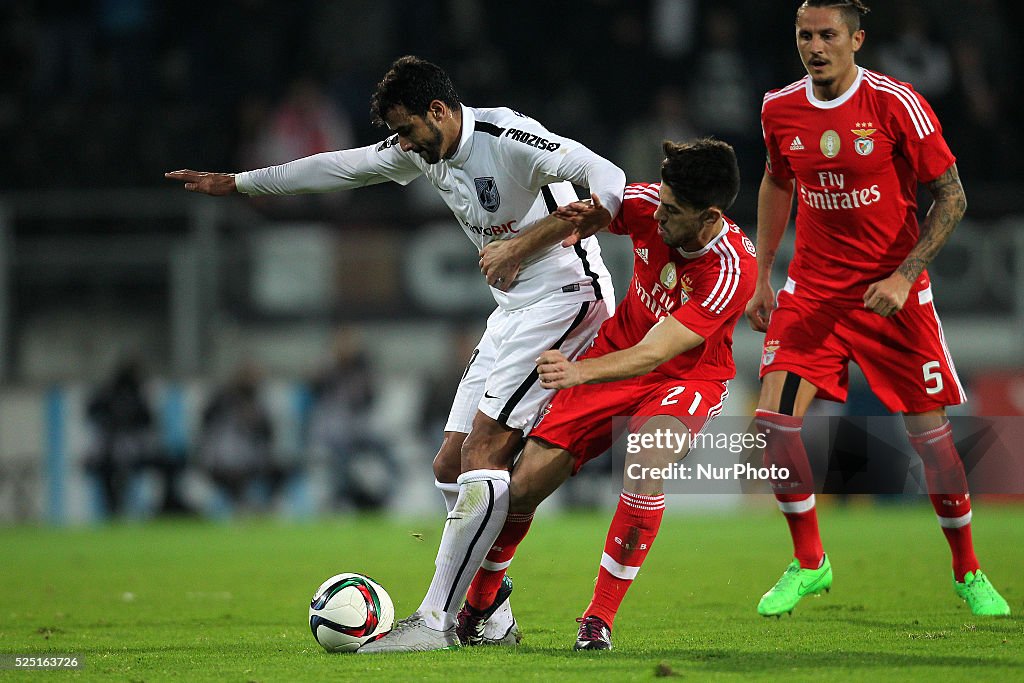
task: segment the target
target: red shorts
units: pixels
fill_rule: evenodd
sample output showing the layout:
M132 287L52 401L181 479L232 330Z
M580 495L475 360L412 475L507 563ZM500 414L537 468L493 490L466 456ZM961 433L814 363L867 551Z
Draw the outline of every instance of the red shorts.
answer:
M911 292L903 309L888 319L860 307L802 298L784 290L779 292L777 309L772 313L765 339L759 376L776 371L791 371L816 386L818 398L844 402L848 392L848 363L852 360L859 365L873 393L891 412L918 413L963 403L966 399L944 339L941 325L932 301L932 291L930 286Z
M575 457L574 475L584 463L599 456L610 448L613 442L613 417L622 416L647 418L658 415L674 416L682 422L692 434L697 434L720 412L728 394L726 382L705 380L681 380L654 373L639 377L606 383L581 385L559 391L530 435L571 453ZM638 420L639 424L630 423L630 429L637 429L645 420ZM582 357L591 357L604 354L589 352Z

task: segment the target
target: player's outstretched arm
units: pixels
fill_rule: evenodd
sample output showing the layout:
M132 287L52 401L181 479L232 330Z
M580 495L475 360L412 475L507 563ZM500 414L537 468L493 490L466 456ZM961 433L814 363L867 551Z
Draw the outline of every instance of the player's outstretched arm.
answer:
M196 171L184 169L165 173L165 178L176 181L183 182L185 190L215 196L223 196L237 192L234 174Z
M759 191L757 214L757 249L758 275L754 293L746 307L745 314L752 329L761 332L766 332L771 314L775 307L775 293L771 285L771 272L781 240L789 220L795 183L790 179L778 178L765 171Z
M598 357L571 362L558 350L545 351L537 360L538 374L542 387L549 389L563 389L586 383L600 383L614 381L647 374L665 362L704 343L704 338L688 328L673 317L669 316L662 319L650 329L643 339L634 346Z
M379 144L359 148L319 153L277 165L233 174L200 172L184 170L165 173L166 178L185 182L185 190L215 195L237 192L248 195L290 195L348 190L390 181L406 184L423 173L413 159L396 145Z
M955 163L941 175L927 185L934 201L921 225L918 242L894 273L887 278L869 285L864 296L865 308L887 318L902 310L914 282L944 246L966 212L966 198Z

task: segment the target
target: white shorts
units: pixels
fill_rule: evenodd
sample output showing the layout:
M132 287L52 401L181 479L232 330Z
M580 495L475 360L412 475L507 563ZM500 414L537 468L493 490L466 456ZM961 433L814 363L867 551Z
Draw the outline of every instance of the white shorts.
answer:
M590 347L601 325L611 314L611 304L605 300L530 307L513 311L495 310L488 319L486 330L471 357L457 391L445 430L469 434L477 410L508 427L529 433L543 409L553 396L555 390L541 389L536 368L536 359L544 350L559 349L571 360Z

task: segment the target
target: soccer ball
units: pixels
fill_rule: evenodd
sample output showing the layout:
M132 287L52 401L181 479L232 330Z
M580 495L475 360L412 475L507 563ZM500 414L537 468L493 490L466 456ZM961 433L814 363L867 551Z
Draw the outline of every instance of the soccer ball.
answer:
M391 598L381 585L367 576L356 573L341 573L326 580L314 593L309 610L309 625L315 639L328 652L353 652L366 642L376 639L391 630L394 619L394 608Z

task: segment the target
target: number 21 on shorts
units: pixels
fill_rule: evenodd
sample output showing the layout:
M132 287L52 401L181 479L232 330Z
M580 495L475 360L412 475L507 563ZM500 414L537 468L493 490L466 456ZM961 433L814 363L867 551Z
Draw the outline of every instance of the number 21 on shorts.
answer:
M678 386L670 388L660 405L666 406L676 404L680 401L676 398L686 390L685 386ZM687 410L688 414L693 415L696 411L702 398L701 392L695 392L694 397Z

